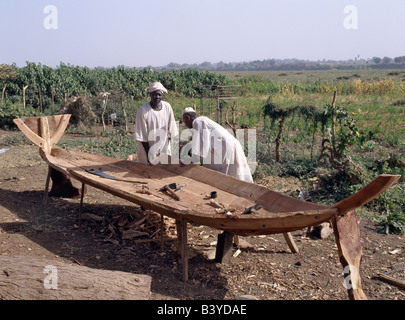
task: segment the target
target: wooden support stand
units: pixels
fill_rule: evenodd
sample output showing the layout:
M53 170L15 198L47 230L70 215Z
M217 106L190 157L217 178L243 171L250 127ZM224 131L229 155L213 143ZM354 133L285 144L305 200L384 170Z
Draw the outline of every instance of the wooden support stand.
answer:
M176 224L178 244L178 253L180 254L182 267L182 280L184 281L188 281L188 260L187 239L187 222L184 218L180 220L176 220Z
M217 246L216 251L215 262L224 263L229 263L232 256L232 249L234 242L237 246L239 242L239 237L231 233L225 231L222 233L218 234ZM286 241L292 253L299 253L299 250L290 232L283 234Z
M368 300L362 288L360 269L360 265L362 250L360 239L360 232L358 224L358 220L353 210L342 216L336 217L332 220L333 227L338 250L339 259L344 269L344 275L345 279L344 281L350 300Z
M286 233L283 233L283 235L292 253L299 253L299 250L290 232Z
M232 255L232 250L234 235L231 233L225 231L222 233L218 234L218 238L216 251L215 262L224 263L229 263Z

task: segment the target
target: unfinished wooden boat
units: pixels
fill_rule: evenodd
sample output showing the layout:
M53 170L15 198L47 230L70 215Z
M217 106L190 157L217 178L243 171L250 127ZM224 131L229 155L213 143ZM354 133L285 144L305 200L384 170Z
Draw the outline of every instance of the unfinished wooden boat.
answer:
M242 181L230 176L196 165L146 165L134 162L62 149L56 145L69 122L70 115L58 115L54 116L14 119L21 131L39 147L42 158L53 168L81 182L130 201L145 208L181 221L212 227L236 235L264 235L290 232L329 221L335 221L335 234L340 226L336 224L339 218L377 197L401 177L393 175L381 175L354 195L332 206L328 206L312 203L286 196L255 184ZM180 191L174 193L167 187L172 184L182 187ZM211 199L211 192L217 192L217 199ZM342 255L350 256L350 247L345 254L342 250ZM361 245L356 252L361 254ZM180 231L178 237L184 237ZM339 237L344 240L345 235ZM359 264L359 260L352 263Z

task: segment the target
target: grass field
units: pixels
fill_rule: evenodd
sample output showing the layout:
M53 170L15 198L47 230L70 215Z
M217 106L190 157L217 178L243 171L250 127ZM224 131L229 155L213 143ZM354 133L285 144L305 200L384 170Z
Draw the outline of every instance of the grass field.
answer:
M259 77L277 82L281 81L283 82L300 83L309 84L317 81L326 82L341 82L349 80L358 79L368 81L382 79L405 80L405 70L375 69L340 70L335 69L333 70L319 70L297 71L224 71L219 73L226 75L229 78L233 80L239 80L242 78Z

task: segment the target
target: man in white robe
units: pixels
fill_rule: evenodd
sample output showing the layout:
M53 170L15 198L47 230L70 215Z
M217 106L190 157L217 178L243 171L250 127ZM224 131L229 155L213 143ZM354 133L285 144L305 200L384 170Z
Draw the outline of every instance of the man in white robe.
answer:
M241 145L237 139L233 135L220 125L207 117L201 116L197 117L193 108L187 108L183 110L183 121L188 128L193 128L192 147L191 151L192 155L201 158L203 166L212 169L248 182L254 182L247 161L247 160Z
M178 135L178 130L171 105L169 103L162 100L163 92L167 93L167 89L159 82L155 82L150 84L149 90L151 101L145 104L136 112L135 133L135 138L138 142L137 149L137 161L145 164L152 163L154 164L159 162L164 163L168 163L171 155L170 139ZM127 160L134 160L134 155L130 155Z

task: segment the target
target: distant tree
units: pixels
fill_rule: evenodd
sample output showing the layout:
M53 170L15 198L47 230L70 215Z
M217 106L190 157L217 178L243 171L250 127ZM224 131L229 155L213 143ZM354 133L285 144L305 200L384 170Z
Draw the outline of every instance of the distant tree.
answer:
M394 60L395 63L405 63L405 56L398 56L400 57L395 57Z
M379 64L382 62L382 59L378 57L373 57L372 60L374 63Z
M382 60L383 63L387 64L391 62L392 60L392 59L388 57L384 57Z

